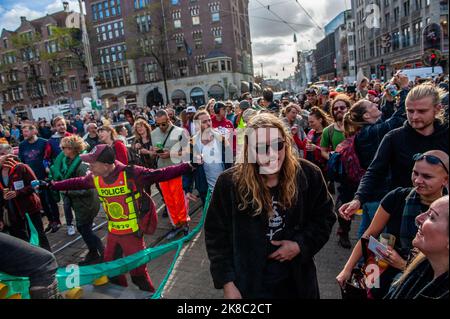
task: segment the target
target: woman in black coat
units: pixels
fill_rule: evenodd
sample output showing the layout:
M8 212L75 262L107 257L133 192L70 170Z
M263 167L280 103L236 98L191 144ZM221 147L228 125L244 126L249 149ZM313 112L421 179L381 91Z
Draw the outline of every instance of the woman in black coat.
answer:
M224 289L224 298L319 298L319 290L313 257L327 242L336 218L333 209L333 201L327 190L322 174L318 167L306 161L296 159L292 151L292 141L280 120L271 114L261 114L254 117L248 124L242 159L239 164L223 173L218 179L211 200L205 225L206 246L211 265L211 272L214 284L217 289Z

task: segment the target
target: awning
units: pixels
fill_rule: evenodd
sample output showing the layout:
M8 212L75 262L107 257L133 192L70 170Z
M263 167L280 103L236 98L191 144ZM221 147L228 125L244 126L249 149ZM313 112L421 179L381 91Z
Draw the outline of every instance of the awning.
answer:
M249 90L249 86L250 86L248 82L244 81L241 81L241 92L248 92Z
M114 94L110 93L107 93L103 95L99 98L103 99L107 99L111 98L116 97Z
M209 88L208 93L210 95L223 95L224 93L224 89L219 85L214 85Z
M191 92L190 96L192 97L203 96L204 98L204 91L200 88L194 88Z
M186 99L186 95L184 91L180 90L177 90L172 93L172 99Z
M121 93L116 96L118 97L126 97L131 95L135 95L138 93L131 91L125 91L121 92Z

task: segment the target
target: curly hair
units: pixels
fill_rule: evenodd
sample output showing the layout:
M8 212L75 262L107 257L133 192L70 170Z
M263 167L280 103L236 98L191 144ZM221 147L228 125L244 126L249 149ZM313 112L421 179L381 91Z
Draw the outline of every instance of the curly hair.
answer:
M81 154L86 148L86 144L82 138L80 136L76 135L69 135L71 136L64 137L61 141L60 145L62 146L60 147L68 147L75 151L77 154Z

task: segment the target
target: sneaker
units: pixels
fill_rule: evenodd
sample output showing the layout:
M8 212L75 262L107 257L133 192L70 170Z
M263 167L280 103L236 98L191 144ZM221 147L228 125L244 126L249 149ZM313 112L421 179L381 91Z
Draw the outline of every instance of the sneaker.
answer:
M190 230L188 225L187 225L183 227L183 232L184 236L187 236L188 235Z
M56 232L60 229L61 225L62 224L58 223L54 222L56 223L52 223L51 228L51 233L55 233Z
M350 249L351 247L351 243L349 239L348 235L340 235L339 238L338 244L342 247L346 249Z
M70 237L71 236L75 235L76 231L75 233L75 227L72 225L68 225L67 228L67 233Z
M47 233L48 233L53 230L52 223L49 223L45 229L44 232Z

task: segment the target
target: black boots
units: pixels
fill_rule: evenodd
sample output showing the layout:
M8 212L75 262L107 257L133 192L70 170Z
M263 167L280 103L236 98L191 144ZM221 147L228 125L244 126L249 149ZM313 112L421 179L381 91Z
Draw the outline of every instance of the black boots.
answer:
M351 247L351 242L350 242L348 234L343 233L338 235L339 237L339 239L338 244L342 247L346 249L350 249Z
M89 251L84 260L78 263L79 266L83 266L101 263L103 260L103 256L96 251Z
M56 280L52 283L52 284L46 287L42 286L31 287L29 291L30 293L30 298L33 299L63 299L63 298L58 292L58 284Z

